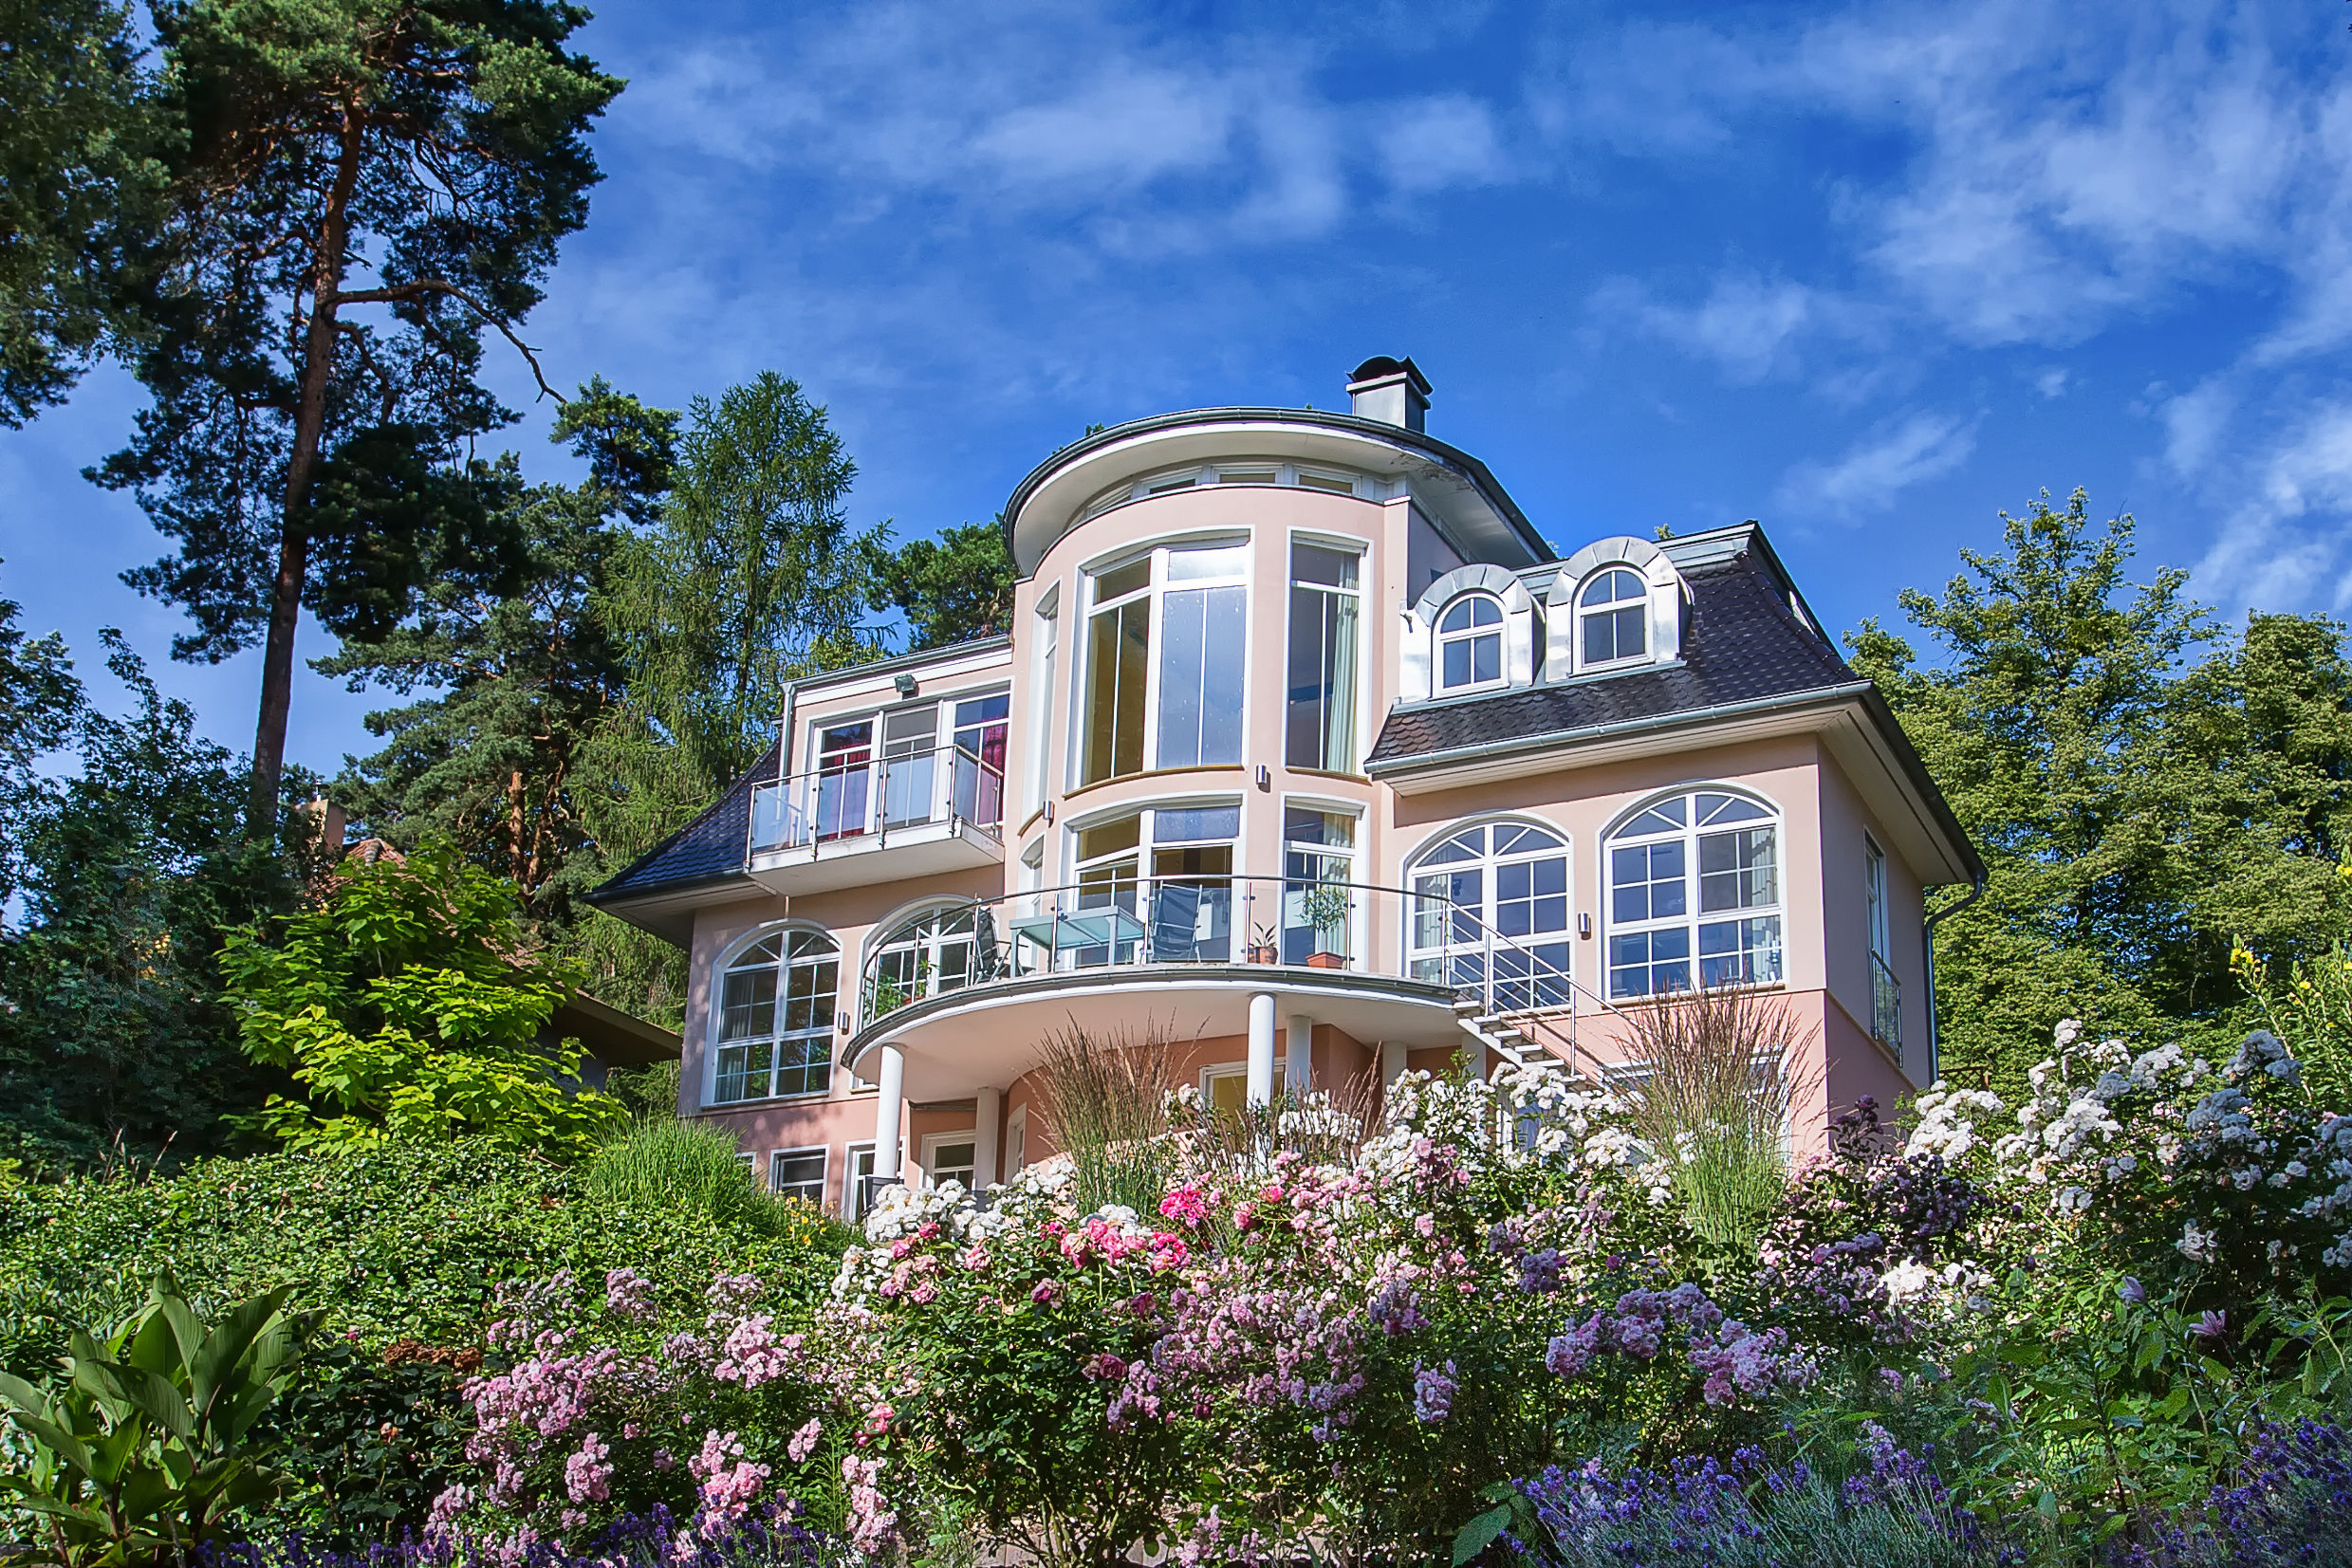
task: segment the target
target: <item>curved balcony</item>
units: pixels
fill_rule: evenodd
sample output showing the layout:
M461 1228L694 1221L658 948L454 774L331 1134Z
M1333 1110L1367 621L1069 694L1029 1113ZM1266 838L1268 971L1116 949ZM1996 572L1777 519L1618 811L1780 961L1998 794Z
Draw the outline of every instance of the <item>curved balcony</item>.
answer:
M1148 1030L1175 1040L1244 1035L1252 996L1273 994L1281 1010L1337 1027L1367 1046L1463 1047L1465 1020L1604 1006L1572 978L1574 938L1565 929L1519 938L1488 930L1471 911L1439 895L1342 881L1219 875L1096 881L998 897L947 902L889 932L865 960L861 975L859 1025L843 1052L843 1065L872 1077L871 1055L885 1043L899 1047L930 1098L953 1098L1020 1076L1046 1034L1074 1025L1097 1036L1139 1038Z

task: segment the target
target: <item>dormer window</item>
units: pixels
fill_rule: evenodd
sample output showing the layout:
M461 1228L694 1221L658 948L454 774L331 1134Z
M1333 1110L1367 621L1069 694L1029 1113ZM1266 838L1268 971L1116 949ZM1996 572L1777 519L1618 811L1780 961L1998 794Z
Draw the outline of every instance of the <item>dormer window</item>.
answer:
M1481 593L1463 597L1445 611L1437 633L1441 692L1462 691L1498 682L1503 678L1503 609L1497 600Z
M1648 586L1639 575L1625 568L1613 568L1596 575L1583 589L1579 599L1580 663L1586 668L1644 657L1647 654Z

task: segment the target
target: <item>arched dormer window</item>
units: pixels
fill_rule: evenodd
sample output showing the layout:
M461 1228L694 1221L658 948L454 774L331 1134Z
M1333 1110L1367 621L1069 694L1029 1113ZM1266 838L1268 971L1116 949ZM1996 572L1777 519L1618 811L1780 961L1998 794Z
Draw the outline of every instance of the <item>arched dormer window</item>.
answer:
M830 1087L831 1046L838 987L839 947L833 938L823 931L797 927L777 931L743 949L729 961L723 973L711 1102L727 1103L824 1094Z
M1592 577L1579 594L1579 665L1587 668L1648 656L1649 587L1642 578L1625 567L1612 567Z
M1614 674L1643 666L1672 663L1680 659L1687 586L1673 560L1651 541L1618 535L1588 544L1565 561L1546 592L1547 665L1555 678L1570 678L1586 673Z
M1503 677L1503 608L1495 599L1483 594L1471 594L1456 600L1441 617L1437 632L1437 662L1441 693L1464 691L1499 682Z
M1784 978L1783 913L1778 813L1759 800L1719 788L1701 788L1654 801L1614 830L1607 842L1608 993L1614 1001L1704 987L1776 984Z

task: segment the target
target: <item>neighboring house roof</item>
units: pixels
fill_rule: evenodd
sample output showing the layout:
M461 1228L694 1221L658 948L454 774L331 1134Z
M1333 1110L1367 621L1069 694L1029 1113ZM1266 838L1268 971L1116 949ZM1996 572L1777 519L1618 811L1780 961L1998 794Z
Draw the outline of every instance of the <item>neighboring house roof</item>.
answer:
M607 1067L639 1066L681 1057L682 1036L601 1001L583 991L576 991L551 1015L543 1036L573 1039Z
M1370 756L1371 770L1435 753L1560 735L1613 724L1685 714L1755 699L1853 687L1859 679L1819 634L1799 618L1777 574L1745 551L1726 561L1681 568L1692 596L1679 664L1537 686L1480 697L1442 699L1392 711Z

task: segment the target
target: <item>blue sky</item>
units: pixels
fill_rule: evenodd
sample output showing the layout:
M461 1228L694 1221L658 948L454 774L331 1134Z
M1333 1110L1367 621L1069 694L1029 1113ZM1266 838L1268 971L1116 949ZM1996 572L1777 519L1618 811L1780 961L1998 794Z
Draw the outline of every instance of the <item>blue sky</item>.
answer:
M1372 353L1413 354L1436 384L1430 430L1485 458L1544 531L1567 550L1594 536L1761 518L1824 618L1843 628L1952 575L1959 547L1997 544L1997 510L2083 485L2098 511L2139 516L2143 574L2172 563L2221 610L2352 610L2352 20L2334 0L2275 0L2267 6L1981 4L1698 8L1699 24L1611 6L869 4L603 6L581 46L632 83L595 135L606 178L528 330L559 386L598 374L667 405L774 367L827 406L861 469L852 514L910 535L991 515L1025 471L1088 424L1221 402L1343 405L1343 372ZM95 628L118 623L223 742L250 746L257 655L207 670L164 662L179 617L115 581L159 548L136 507L78 478L127 431L138 389L110 372L27 432L0 434L0 595L22 600L28 629L63 629L102 688ZM327 771L370 744L359 716L376 703L306 673L296 695L288 755ZM565 473L519 368L496 359L530 472Z

